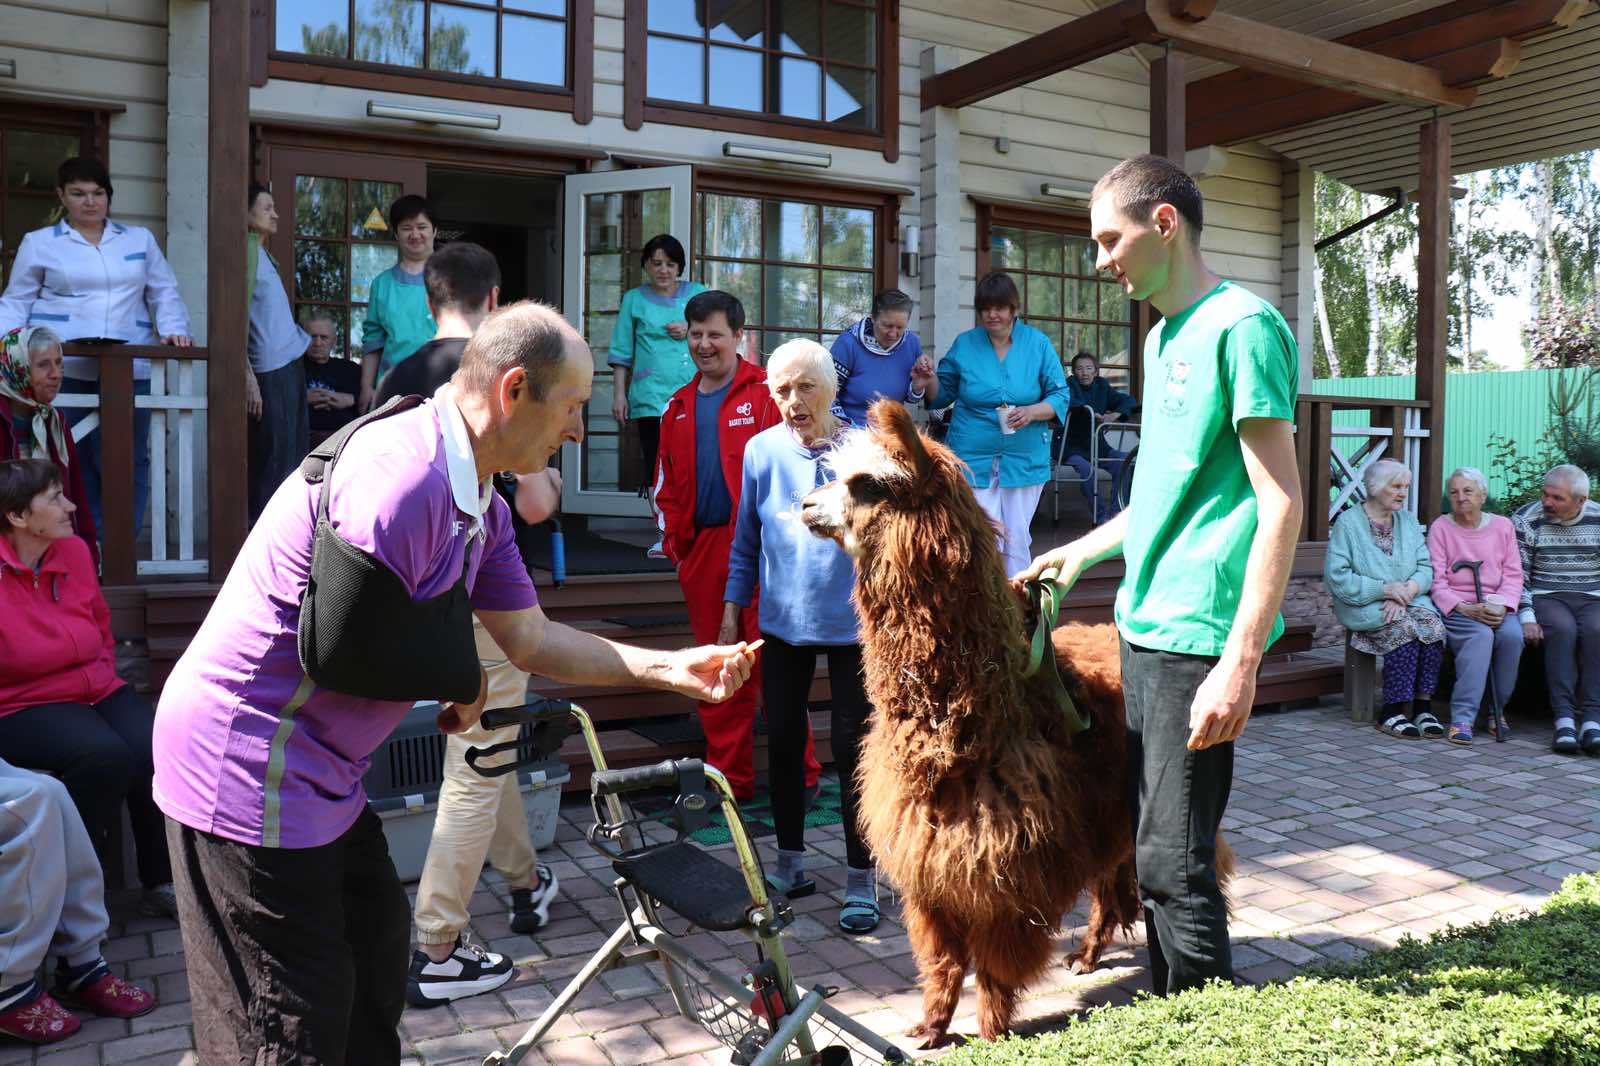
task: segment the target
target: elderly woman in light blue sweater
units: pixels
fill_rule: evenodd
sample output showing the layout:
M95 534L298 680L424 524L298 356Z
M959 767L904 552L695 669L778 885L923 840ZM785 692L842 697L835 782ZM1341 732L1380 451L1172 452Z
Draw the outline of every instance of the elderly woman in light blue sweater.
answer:
M762 689L768 729L772 809L778 844L778 867L768 884L791 899L812 894L817 884L804 874L804 753L806 748L808 697L818 654L827 655L831 690L832 746L841 787L841 813L846 835L847 883L838 922L843 931L860 936L873 931L880 919L873 859L856 822L859 794L855 770L860 743L871 708L865 692L858 622L851 600L854 564L837 544L811 535L801 521L801 500L831 478L824 462L842 426L832 413L837 381L830 353L814 340L793 340L779 347L767 362L768 387L784 421L751 438L744 455L743 478L725 595L724 632L737 632L740 610L749 606L760 583L759 628L765 642L762 654Z
M1404 507L1411 481L1410 471L1403 464L1381 459L1363 472L1366 502L1341 514L1331 531L1325 565L1325 582L1333 599L1336 617L1349 629L1352 648L1383 657L1383 707L1375 727L1390 735L1408 739L1444 737L1445 730L1431 710L1431 699L1438 683L1445 644L1445 626L1428 593L1433 581L1432 563L1423 527Z

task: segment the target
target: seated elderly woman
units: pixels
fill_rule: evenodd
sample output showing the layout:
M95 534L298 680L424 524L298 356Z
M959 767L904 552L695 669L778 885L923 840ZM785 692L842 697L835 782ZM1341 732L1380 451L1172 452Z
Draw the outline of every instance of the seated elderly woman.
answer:
M837 381L830 353L813 340L794 340L781 345L768 360L768 387L784 421L755 435L745 448L742 480L720 638L739 634L740 612L751 604L759 580L759 628L765 643L762 652L762 690L769 735L770 780L779 865L771 888L794 899L814 893L817 884L803 874L808 696L818 654L827 656L831 687L832 745L841 787L841 813L845 831L847 882L838 921L841 929L856 936L871 932L880 922L874 862L858 828L859 787L854 770L871 708L865 692L858 622L851 599L854 565L837 543L810 535L801 521L801 500L831 478L824 462L842 425L831 412Z
M1503 710L1515 686L1525 636L1514 618L1507 624L1508 609L1515 609L1523 592L1523 571L1515 530L1509 518L1483 512L1488 493L1485 476L1475 468L1465 467L1453 471L1446 484L1451 513L1436 519L1429 529L1428 543L1435 580L1430 597L1443 616L1447 640L1455 658L1455 681L1451 696L1450 742L1466 745L1472 743L1472 731L1486 697L1495 710ZM1493 714L1489 720L1491 730L1504 727Z
M92 838L100 845L119 829L122 802L129 806L146 913L177 917L163 816L151 798L153 708L117 674L109 608L100 590L87 545L73 533L74 504L65 495L57 467L42 459L0 461L0 631L0 757L21 768L54 774L66 786Z
M98 557L97 535L76 444L62 414L52 406L64 380L62 345L60 337L47 327L23 327L6 332L0 352L0 460L33 458L50 460L62 473L67 496L77 508L73 515L74 529Z
M1404 507L1412 476L1399 462L1379 460L1364 471L1365 502L1344 512L1333 525L1326 557L1325 582L1333 598L1335 614L1349 631L1352 648L1383 657L1383 708L1376 728L1401 738L1440 738L1446 730L1429 709L1443 662L1445 627L1428 594L1434 574L1422 526Z

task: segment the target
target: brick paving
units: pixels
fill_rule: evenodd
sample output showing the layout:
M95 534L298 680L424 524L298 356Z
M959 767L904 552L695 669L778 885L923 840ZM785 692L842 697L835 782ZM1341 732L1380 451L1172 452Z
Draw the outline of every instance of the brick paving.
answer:
M1540 904L1567 874L1600 868L1600 761L1552 755L1545 727L1516 722L1517 735L1503 746L1481 741L1470 748L1389 738L1347 721L1332 704L1255 719L1239 749L1227 831L1241 862L1233 893L1234 960L1241 977L1256 982L1283 978L1324 959L1344 959L1415 936ZM516 979L500 991L432 1011L407 1010L402 1022L407 1066L467 1063L516 1040L620 917L605 881L610 868L583 840L587 803L566 804L557 842L547 855L563 883L550 925L536 938L508 935L503 885L487 874L472 905L477 936L519 962ZM842 890L843 836L836 827L812 831L820 892L800 902L788 950L801 983L838 986L837 1004L882 1034L897 1036L921 1014L910 950L892 897L876 936L857 939L838 933L834 924ZM0 1040L0 1066L193 1066L192 1033L179 937L171 923L130 917L115 923L106 953L116 969L157 991L162 1006L141 1020L92 1020L70 1041L39 1050ZM600 1066L727 1063L728 1055L677 1013L654 969L633 968L602 975L527 1061ZM1125 1003L1147 982L1144 949L1119 942L1095 973L1075 978L1059 965L1029 991L1018 1015L1021 1029L1051 1029L1090 1005ZM701 933L693 937L694 950L733 969L750 951L734 937ZM971 981L954 1031L975 1033ZM1081 928L1082 915L1072 915L1060 942L1064 952Z

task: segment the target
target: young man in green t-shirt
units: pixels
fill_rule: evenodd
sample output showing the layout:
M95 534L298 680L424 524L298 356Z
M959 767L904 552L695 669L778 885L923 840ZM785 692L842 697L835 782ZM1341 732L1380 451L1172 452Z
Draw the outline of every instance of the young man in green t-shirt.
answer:
M1290 571L1303 507L1291 427L1298 387L1298 352L1286 322L1271 305L1208 269L1199 250L1204 204L1194 180L1168 159L1147 155L1121 162L1096 185L1091 200L1092 235L1099 248L1097 269L1113 274L1133 300L1147 300L1162 316L1144 343L1141 451L1162 459L1136 464L1129 509L1083 537L1040 557L1019 578L1054 570L1065 587L1092 565L1121 552L1127 572L1117 598L1132 781L1136 783L1136 858L1156 993L1173 992L1232 974L1226 907L1218 882L1214 844L1231 785L1234 744L1251 714L1257 670L1267 646L1283 631L1278 611Z

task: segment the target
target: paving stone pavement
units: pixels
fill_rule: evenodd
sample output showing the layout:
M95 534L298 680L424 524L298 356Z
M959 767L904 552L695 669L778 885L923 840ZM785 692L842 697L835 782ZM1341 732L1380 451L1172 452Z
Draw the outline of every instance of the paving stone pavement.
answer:
M1509 743L1480 742L1467 749L1438 742L1396 740L1345 720L1334 702L1314 708L1255 718L1240 745L1226 831L1240 860L1231 921L1236 970L1252 983L1280 979L1325 959L1346 959L1400 939L1539 905L1567 874L1600 868L1600 761L1552 755L1544 727L1519 722ZM582 839L590 817L587 802L573 798L564 807L556 845L545 854L563 885L548 927L536 938L510 935L505 916L507 891L495 874L486 874L471 907L478 938L518 960L517 977L500 991L431 1011L407 1010L401 1022L407 1066L473 1062L517 1039L621 917L609 888L609 864ZM788 948L800 983L838 986L835 1003L879 1033L900 1036L921 1014L914 965L892 896L876 935L852 939L835 926L843 885L843 834L833 827L811 832L819 894L800 901ZM141 1020L90 1020L75 1038L40 1050L0 1040L0 1066L196 1066L180 943L173 924L142 917L115 921L106 953L116 970L156 991L162 1007ZM632 968L603 975L584 992L527 1063L639 1066L649 1063L726 1064L728 1053L677 1014L656 969ZM1056 1027L1089 1006L1124 1003L1148 983L1144 948L1118 942L1095 973L1076 977L1059 965L1028 992L1019 1012L1019 1027L1031 1032ZM696 933L691 949L737 973L753 953L733 935ZM976 1033L971 979L953 1029ZM1063 954L1082 929L1082 914L1073 914L1059 939ZM129 913L118 899L113 916Z

